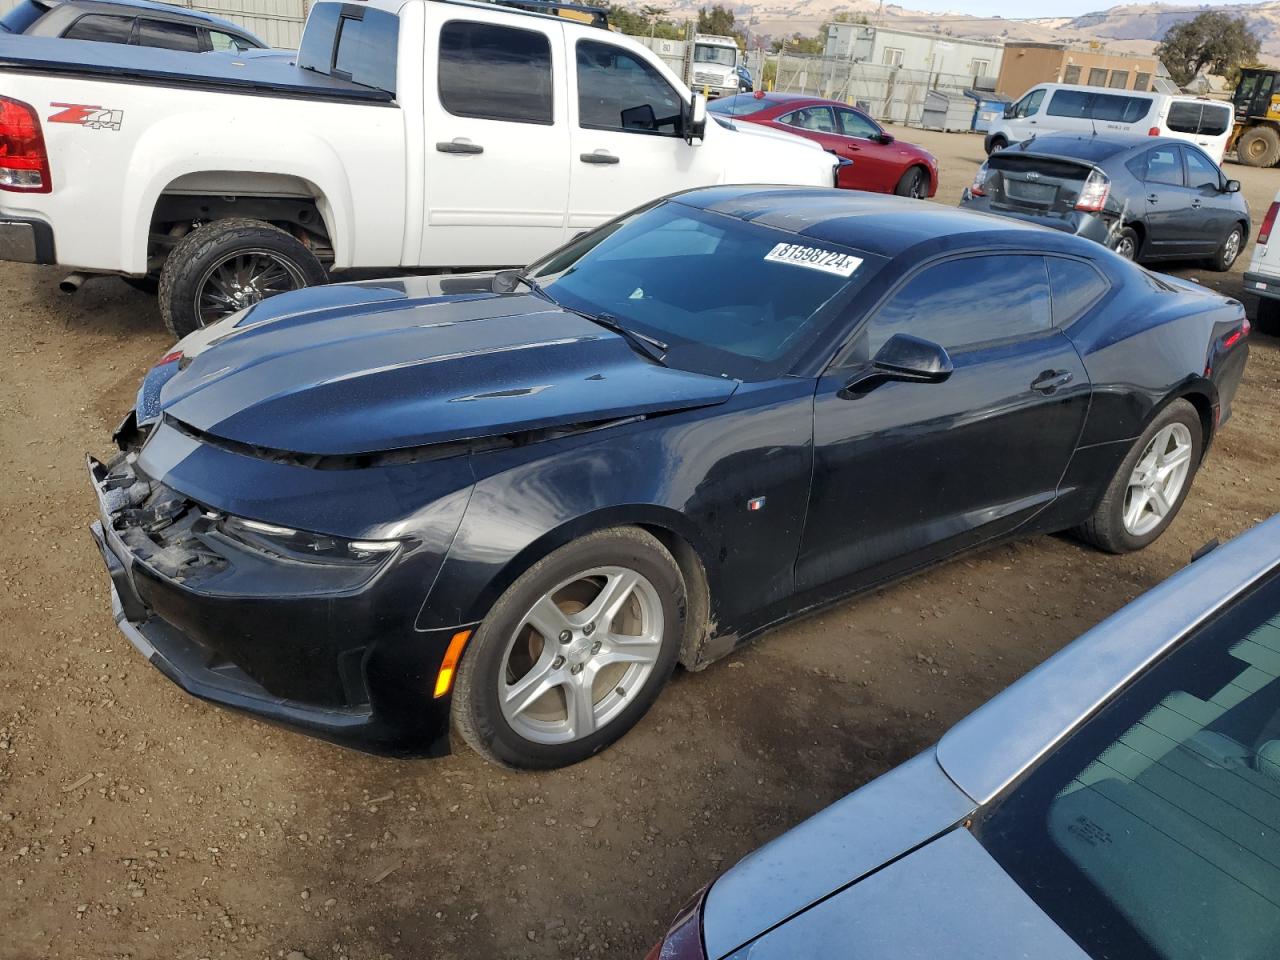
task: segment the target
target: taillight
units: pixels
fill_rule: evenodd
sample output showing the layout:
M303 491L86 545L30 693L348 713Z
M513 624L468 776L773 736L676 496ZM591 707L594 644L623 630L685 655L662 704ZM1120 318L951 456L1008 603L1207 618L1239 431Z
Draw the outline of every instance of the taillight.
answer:
M985 188L989 172L988 166L987 162L983 162L976 172L974 179L969 189L970 194L974 196L986 196L986 192Z
M1076 210L1097 212L1103 209L1108 198L1110 184L1108 178L1098 170L1092 170L1080 189L1075 207Z
M1161 131L1159 127L1154 126L1148 129L1148 136L1156 137L1161 135Z
M1266 245L1269 241L1269 237L1276 220L1278 212L1280 212L1280 202L1273 202L1270 206L1262 222L1257 239L1257 245Z
M51 190L51 184L48 158L38 116L33 108L23 102L0 96L0 190L19 192L46 193Z
M707 887L697 893L679 912L667 933L647 954L645 960L706 960L702 934L702 911Z

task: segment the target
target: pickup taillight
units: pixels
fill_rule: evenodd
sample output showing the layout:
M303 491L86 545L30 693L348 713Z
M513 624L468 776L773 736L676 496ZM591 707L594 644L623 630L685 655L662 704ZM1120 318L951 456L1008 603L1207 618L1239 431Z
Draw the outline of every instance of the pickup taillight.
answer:
M48 193L52 189L48 157L38 115L33 107L20 101L0 96L0 190L15 192Z
M1279 212L1280 214L1280 202L1273 202L1270 206L1262 222L1257 238L1257 245L1264 246L1269 243L1270 234L1275 224Z

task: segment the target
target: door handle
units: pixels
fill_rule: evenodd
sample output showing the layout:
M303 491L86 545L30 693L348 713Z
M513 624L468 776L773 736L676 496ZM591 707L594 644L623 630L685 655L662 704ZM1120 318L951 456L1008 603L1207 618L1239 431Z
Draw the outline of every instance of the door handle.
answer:
M1199 209L1202 205L1202 201L1198 198L1192 200L1190 204L1192 208Z
M1147 201L1150 203L1159 203L1159 198L1158 194L1151 193L1147 195Z
M472 155L481 154L485 151L482 146L460 138L452 141L436 142L436 151L449 154Z
M1052 395L1058 388L1066 385L1074 379L1073 372L1066 370L1049 370L1041 373L1030 385L1031 390L1047 395Z
M606 151L600 150L595 152L580 154L580 160L585 163L594 164L619 164L620 158Z

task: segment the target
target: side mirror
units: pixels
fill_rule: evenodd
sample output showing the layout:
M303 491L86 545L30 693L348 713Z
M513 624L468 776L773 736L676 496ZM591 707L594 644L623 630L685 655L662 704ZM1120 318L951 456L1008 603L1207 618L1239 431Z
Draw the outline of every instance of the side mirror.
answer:
M886 132L883 132L876 136L876 141L883 145L888 145L894 143L896 138L893 135Z
M906 334L896 334L884 343L872 359L870 366L859 371L845 385L841 392L842 396L851 396L867 392L882 383L892 381L920 383L940 383L949 378L955 368L946 350L938 344Z
M688 121L685 130L685 138L688 143L692 144L703 139L707 120L707 102L705 96L695 93L689 107Z
M1237 193L1241 191L1241 182L1234 179L1230 179L1226 181L1225 190L1226 193Z
M1004 107L1003 116L1006 119L1014 119L1016 116L1016 104L1009 104Z

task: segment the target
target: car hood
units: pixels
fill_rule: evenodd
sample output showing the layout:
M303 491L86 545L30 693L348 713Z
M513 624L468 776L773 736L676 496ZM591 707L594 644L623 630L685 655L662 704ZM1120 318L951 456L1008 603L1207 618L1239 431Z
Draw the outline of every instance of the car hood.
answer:
M481 293L432 297L438 286L425 279L385 281L314 288L274 298L183 339L178 371L157 390L157 412L209 436L275 451L322 455L355 455L666 412L721 403L735 391L738 382L663 367L637 354L622 337L534 295Z
M708 960L718 960L749 942L953 827L974 810L976 804L945 775L931 749L828 807L789 832L753 852L719 878L710 888L703 908L704 938ZM812 954L805 949L793 955Z

